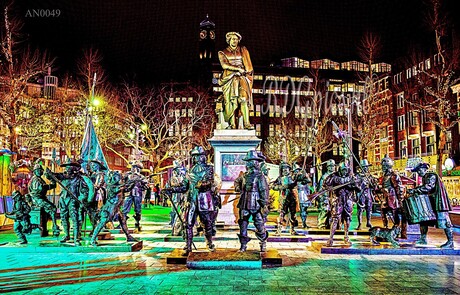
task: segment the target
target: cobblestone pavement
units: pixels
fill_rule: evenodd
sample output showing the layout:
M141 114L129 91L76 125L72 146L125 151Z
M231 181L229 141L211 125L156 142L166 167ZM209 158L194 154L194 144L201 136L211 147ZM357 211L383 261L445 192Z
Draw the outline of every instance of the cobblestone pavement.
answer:
M139 252L129 253L31 253L4 251L0 248L0 293L21 294L182 294L326 294L367 294L460 294L460 256L362 255L334 255L320 254L311 247L311 242L269 242L268 248L277 249L283 258L283 267L246 270L188 270L185 265L168 265L165 258L173 249L183 247L183 242L164 242L166 223L151 222L145 222L142 233L134 235L144 240L144 249ZM216 241L217 251L236 251L239 246L235 231L227 230L218 232ZM441 230L430 229L429 242L439 246L446 240ZM16 237L10 232L0 232L0 242L15 241ZM368 239L367 235L354 235L351 241L360 241ZM255 250L259 245L254 238L249 244L249 250ZM460 234L457 228L455 235L456 248L460 247ZM314 240L325 240L327 235L311 235ZM204 250L204 242L196 242L198 248ZM315 225L314 216L309 216L311 223ZM343 237L338 234L337 242ZM35 242L32 238L29 247Z

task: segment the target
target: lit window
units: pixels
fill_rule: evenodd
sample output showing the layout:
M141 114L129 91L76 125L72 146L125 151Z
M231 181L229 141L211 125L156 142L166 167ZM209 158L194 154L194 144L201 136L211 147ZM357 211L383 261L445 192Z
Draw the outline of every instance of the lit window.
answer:
M398 131L406 130L405 129L405 115L400 115L402 116L398 116Z

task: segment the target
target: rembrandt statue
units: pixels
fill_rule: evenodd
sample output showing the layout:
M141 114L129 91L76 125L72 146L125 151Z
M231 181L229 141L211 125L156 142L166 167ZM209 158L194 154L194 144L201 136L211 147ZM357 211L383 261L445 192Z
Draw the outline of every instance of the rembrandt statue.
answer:
M243 119L243 124L245 129L253 129L249 121L249 110L253 107L252 100L253 68L248 50L243 46L239 46L242 36L236 32L230 32L226 34L226 41L229 45L226 49L219 51L218 55L223 71L219 79L219 85L222 86L223 113L225 122L229 123L228 129L236 129L238 125L238 120L241 115Z

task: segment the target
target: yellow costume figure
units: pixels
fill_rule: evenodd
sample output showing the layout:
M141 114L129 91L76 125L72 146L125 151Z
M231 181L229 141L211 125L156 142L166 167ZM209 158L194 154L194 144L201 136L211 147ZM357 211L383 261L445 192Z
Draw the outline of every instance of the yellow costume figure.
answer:
M236 118L239 118L240 113L243 118L244 129L253 129L249 122L249 110L253 108L252 99L253 69L249 53L247 49L239 44L242 37L239 33L233 32L226 33L226 40L229 45L226 49L219 51L218 55L223 71L219 80L219 85L222 86L224 111L224 120L229 124L228 128L237 129L237 123Z

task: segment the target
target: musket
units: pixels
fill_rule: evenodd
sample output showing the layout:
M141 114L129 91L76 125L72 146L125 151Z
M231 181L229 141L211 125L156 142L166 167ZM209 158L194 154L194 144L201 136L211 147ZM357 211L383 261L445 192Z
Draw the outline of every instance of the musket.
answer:
M170 199L172 206L182 225L183 230L187 233L187 227L184 221L175 204L170 195L172 193L164 189L162 189L160 195L163 195L164 198L165 196ZM192 239L192 244L195 250L197 250L197 249Z
M69 189L53 174L49 168L46 168L47 177L49 175L52 179L52 180L60 185L71 197L72 198L80 204L87 212L91 212L90 210L77 196Z
M327 193L338 189L353 183L355 182L354 180L346 183L342 184L332 187L320 191L315 193L308 196L309 201L313 201L315 199L319 196L325 193Z

